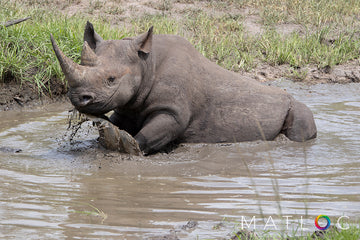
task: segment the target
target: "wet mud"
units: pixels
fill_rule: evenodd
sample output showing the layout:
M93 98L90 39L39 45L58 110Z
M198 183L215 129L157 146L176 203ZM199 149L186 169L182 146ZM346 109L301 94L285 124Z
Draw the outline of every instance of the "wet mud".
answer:
M68 129L68 116L71 105L67 103L55 103L24 110L0 112L0 238L93 239L229 239L240 231L242 218L248 220L255 216L257 232L262 230L270 215L276 224L265 229L277 232L284 228L282 216L289 216L289 233L298 226L302 218L304 231L315 232L314 219L320 214L326 214L334 221L345 214L351 222L358 222L360 214L360 152L357 147L360 137L360 84L321 84L309 86L280 80L266 84L280 86L308 105L314 113L318 129L318 138L304 143L291 142L282 136L271 142L262 141L225 144L183 144L168 153L160 153L149 156L137 156L107 150L99 144L97 128L90 122L85 122L73 137Z

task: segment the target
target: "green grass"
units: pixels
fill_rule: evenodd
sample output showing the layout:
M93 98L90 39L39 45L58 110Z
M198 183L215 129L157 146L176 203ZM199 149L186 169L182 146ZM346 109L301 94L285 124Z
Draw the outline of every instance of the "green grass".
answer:
M52 32L59 36L59 43L66 53L73 57L78 57L81 46L79 40L81 39L77 33L81 29L74 29L76 20L70 20L62 18L58 15L54 15L48 16L43 10L32 10L24 12L17 8L6 5L1 10L0 15L2 19L14 19L23 16L32 16L33 19L15 26L0 29L0 77L1 81L6 81L15 80L19 82L33 82L40 90L44 89L49 90L49 80L54 77L61 79L61 71L56 61L54 61L53 53L50 47L49 38L50 33ZM73 26L70 28L66 26Z
M111 26L104 16L88 15L98 10L102 3L98 1L91 1L91 8L84 13L68 17L62 14L46 0L30 0L23 4L15 4L3 3L0 12L0 20L4 21L31 16L32 20L7 28L0 28L0 82L15 80L20 83L29 82L38 88L40 92L51 93L51 80L66 84L60 68L50 45L49 34L53 34L60 47L67 55L75 60L79 61L82 44L83 30L86 20L92 21L97 32L106 39L119 39L126 36L131 36L144 32L153 24L156 34L177 34L183 36L193 43L198 50L209 59L230 70L237 71L249 71L261 64L277 65L288 64L291 69L296 69L309 65L314 65L320 68L328 66L332 67L360 57L360 40L359 27L360 1L350 0L351 1L339 0L332 1L318 0L296 1L290 0L281 1L277 0L234 0L218 1L210 0L204 1L209 8L219 10L251 8L254 14L259 16L265 29L263 33L253 36L247 33L244 24L245 15L239 14L212 14L202 9L195 9L183 11L180 21L170 13L176 2L186 3L190 1L160 1L157 7L162 11L157 15L148 15L131 18L128 25L120 27ZM305 30L286 35L276 32L276 25L285 23L299 24ZM307 73L303 71L293 71L295 79L302 80ZM113 8L115 12L107 13L111 15L121 15L125 9L120 8ZM61 9L78 2L69 0L57 7Z
M52 33L60 47L66 55L78 62L79 62L82 45L83 31L85 23L83 17L76 17L68 18L56 12L49 14L45 11L41 9L33 9L23 10L14 6L4 4L5 6L0 11L0 19L15 19L24 16L31 16L32 19L14 26L7 28L0 28L0 82L6 82L14 80L20 83L28 82L32 83L38 88L40 92L51 92L51 88L50 79L56 79L64 83L64 78L59 65L53 52L50 41L50 33ZM93 21L95 26L104 37L123 38L124 34L109 27L101 28L103 23L94 19Z
M360 46L360 42L354 33L348 34L341 34L331 43L327 43L325 42L329 33L329 29L325 28L321 30L301 36L297 33L294 33L286 37L284 37L274 31L267 31L262 37L260 41L260 49L263 54L263 60L272 65L290 64L292 66L301 67L307 64L313 64L319 67L332 66L345 63L349 60L358 58L359 54L358 50Z

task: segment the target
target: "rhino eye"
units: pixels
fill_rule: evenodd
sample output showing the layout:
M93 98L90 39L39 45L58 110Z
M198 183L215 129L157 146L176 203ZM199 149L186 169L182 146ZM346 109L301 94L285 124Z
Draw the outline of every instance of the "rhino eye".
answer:
M115 77L109 77L107 80L108 83L113 83L115 81Z

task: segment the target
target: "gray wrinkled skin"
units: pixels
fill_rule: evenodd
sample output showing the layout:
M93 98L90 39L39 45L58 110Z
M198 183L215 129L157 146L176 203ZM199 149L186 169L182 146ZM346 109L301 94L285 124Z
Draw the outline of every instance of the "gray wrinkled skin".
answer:
M258 82L222 68L204 57L184 38L172 35L153 35L151 27L147 33L136 37L119 40L103 40L94 30L92 24L88 22L85 29L84 42L80 65L75 63L61 52L52 37L53 47L65 75L69 82L69 97L72 103L80 112L99 116L112 110L116 111L109 119L114 124L134 136L142 151L149 153L159 151L172 142L212 143L261 140L272 140L282 132L292 141L305 141L316 137L317 132L312 113L308 108L281 89L262 85Z

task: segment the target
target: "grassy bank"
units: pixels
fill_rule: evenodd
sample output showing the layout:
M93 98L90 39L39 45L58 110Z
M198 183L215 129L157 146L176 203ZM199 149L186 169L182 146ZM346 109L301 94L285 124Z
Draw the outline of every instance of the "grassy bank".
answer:
M117 39L138 34L147 30L153 24L156 33L177 34L185 37L194 44L202 54L226 68L235 71L250 71L260 65L265 64L272 66L288 64L290 69L298 69L310 64L320 68L331 67L359 58L360 41L359 36L360 1L338 0L334 1L312 0L303 1L251 0L204 1L184 0L161 0L152 4L148 3L144 7L155 9L155 13L133 14L130 18L118 20L114 25L114 19L130 9L123 9L121 1L111 1L111 7L102 1L91 1L85 11L69 16L71 5L77 5L81 1L63 1L62 5L56 6L51 1L12 1L1 4L0 17L2 21L31 16L32 20L7 28L0 28L0 81L30 82L43 92L51 92L51 80L66 84L50 45L49 34L52 33L65 53L78 62L81 50L83 30L86 20L92 20L97 31L106 39ZM250 34L247 21L250 17L255 18L255 24L259 25L261 30L255 34ZM283 26L295 26L295 31L284 33L278 30ZM301 80L303 72L295 72L293 76ZM189 6L179 9L177 4ZM127 24L120 24L123 20Z

